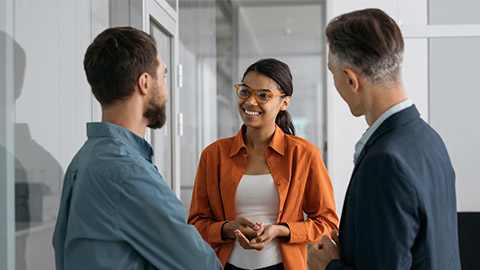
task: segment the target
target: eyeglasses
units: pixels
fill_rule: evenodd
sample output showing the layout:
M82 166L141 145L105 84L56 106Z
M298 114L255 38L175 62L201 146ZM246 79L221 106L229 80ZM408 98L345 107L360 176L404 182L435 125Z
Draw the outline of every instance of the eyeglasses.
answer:
M255 99L258 103L263 104L267 103L270 99L270 98L278 96L286 96L286 94L273 94L267 89L254 90L243 84L237 84L235 85L238 97L244 100L248 99L253 92Z

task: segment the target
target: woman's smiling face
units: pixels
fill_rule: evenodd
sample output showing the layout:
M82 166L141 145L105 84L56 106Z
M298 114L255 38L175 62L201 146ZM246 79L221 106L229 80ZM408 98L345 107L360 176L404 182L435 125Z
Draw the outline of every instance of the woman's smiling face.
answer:
M270 127L275 124L276 117L280 110L285 110L288 106L289 97L273 97L268 100L268 102L261 104L257 102L253 94L251 94L246 100L239 98L237 103L240 115L244 123L248 127L257 128L261 128L265 126ZM254 90L268 90L273 94L282 94L282 92L275 81L264 75L253 71L248 72L243 81L243 84Z

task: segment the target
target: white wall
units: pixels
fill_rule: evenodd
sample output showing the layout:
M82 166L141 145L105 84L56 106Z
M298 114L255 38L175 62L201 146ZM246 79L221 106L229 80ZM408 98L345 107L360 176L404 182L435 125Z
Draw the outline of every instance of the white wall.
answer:
M478 195L480 188L480 178L478 174L478 161L476 157L480 151L480 87L477 82L480 58L478 51L480 47L480 37L475 38L445 38L430 40L431 65L430 63L431 87L430 96L431 124L441 135L445 142L451 158L456 174L457 207L458 211L480 211L480 199Z
M463 38L459 37L449 38L432 38L429 43L430 63L430 104L431 124L442 136L447 146L456 173L457 187L457 211L480 211L480 198L477 193L480 188L480 178L477 171L478 161L477 155L480 151L480 123L479 119L480 111L480 87L477 82L478 74L478 64L480 57L478 50L480 46L480 34L475 37ZM466 1L452 1L431 0L429 7L429 19L431 24L439 25L446 24L474 24L478 27L480 23L480 1L476 0Z
M345 193L353 170L353 160L354 146L368 127L363 117L357 119L351 115L348 107L338 94L334 86L332 76L327 76L327 111L328 169L333 183L338 214L341 215ZM419 110L423 118L428 121L428 48L426 39L405 39L405 47L404 63L402 71L405 86L408 94ZM332 0L327 2L327 22L341 14L359 9L370 8L380 8L402 25L425 25L427 21L427 0L411 0L397 1L393 0L371 1L347 0Z

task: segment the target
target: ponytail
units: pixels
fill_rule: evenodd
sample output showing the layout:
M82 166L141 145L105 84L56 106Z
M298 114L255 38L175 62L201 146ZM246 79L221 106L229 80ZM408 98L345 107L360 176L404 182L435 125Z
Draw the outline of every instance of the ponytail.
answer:
M293 123L292 123L290 114L285 110L278 112L276 119L276 123L281 129L285 134L294 135L295 135L295 129Z

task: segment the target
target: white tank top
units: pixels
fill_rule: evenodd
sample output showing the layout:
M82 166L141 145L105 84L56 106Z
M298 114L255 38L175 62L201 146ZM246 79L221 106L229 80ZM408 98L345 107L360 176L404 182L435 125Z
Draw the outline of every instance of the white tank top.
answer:
M236 191L235 200L236 217L242 216L247 218L254 222L263 222L265 226L276 223L279 210L279 195L271 174L264 174L262 175L244 175L239 183ZM254 269L261 268L278 264L282 262L278 239L274 238L262 251L252 250L244 250L236 240L235 244L228 260L229 263L241 268L250 269Z

